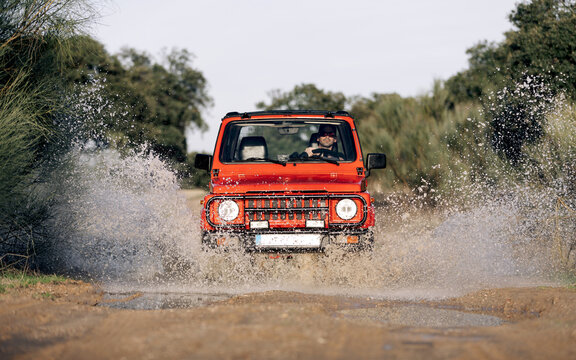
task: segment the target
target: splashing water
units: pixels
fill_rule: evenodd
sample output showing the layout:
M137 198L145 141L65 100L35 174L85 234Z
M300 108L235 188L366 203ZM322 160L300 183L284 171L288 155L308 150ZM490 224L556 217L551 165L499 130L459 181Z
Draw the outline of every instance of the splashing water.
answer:
M512 285L543 280L546 274L549 255L546 246L533 239L531 227L533 223L521 218L523 199L494 201L465 211L447 211L443 214L411 209L397 217L387 208L377 209L376 245L373 252L348 253L338 249L330 249L324 254L295 254L290 258L270 259L266 254L251 254L240 251L204 251L200 245L199 212L188 207L175 175L157 156L143 151L133 151L123 156L113 150L89 150L76 148L68 154L66 170L55 181L62 194L55 207L52 228L58 240L47 257L54 268L87 276L103 283L106 288L116 291L180 292L240 293L276 289L316 293L397 297L437 297L457 294L482 287Z
M191 215L179 193L176 177L156 155L134 151L126 157L113 150L88 151L77 148L69 152L64 171L55 179L54 187L60 187L60 196L55 207L51 228L57 241L52 247L51 259L65 269L103 279L123 278L139 280L161 270L157 254L171 242L184 245L191 232L184 229L194 229Z
M143 149L120 152L109 148L102 149L89 142L71 148L50 184L56 194L50 226L55 240L44 261L54 269L85 275L102 283L110 290L238 293L276 289L318 293L413 298L450 296L485 287L526 285L547 282L556 269L553 218L560 179L556 179L553 187L511 184L501 187L476 183L472 187L456 189L471 194L468 204L448 204L435 211L400 205L388 205L377 208L374 251L370 253L348 253L338 249L330 249L324 254L295 254L290 258L271 259L263 254L251 254L240 251L205 251L200 246L199 210L189 208L173 171L157 156Z

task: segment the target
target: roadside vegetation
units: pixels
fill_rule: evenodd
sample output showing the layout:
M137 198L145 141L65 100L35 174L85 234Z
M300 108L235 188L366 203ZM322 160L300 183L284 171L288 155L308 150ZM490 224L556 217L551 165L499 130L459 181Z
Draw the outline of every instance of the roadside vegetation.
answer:
M35 239L42 237L42 223L46 218L47 201L41 200L33 187L42 175L41 167L47 158L44 150L49 143L58 136L54 124L56 117L65 112L65 105L61 100L65 91L65 84L60 80L64 61L70 54L66 39L80 31L93 15L89 4L81 0L70 0L62 2L30 0L5 0L0 5L0 250L20 254L34 253Z
M460 204L462 210L468 205L522 196L528 193L539 194L539 199L521 199L531 208L541 212L540 220L531 225L542 239L554 238L556 250L566 268L576 269L576 173L576 65L574 61L576 37L576 1L534 0L519 3L509 16L512 27L501 43L480 42L469 50L469 68L445 80L436 80L429 92L415 97L404 98L396 94L373 94L368 97L346 97L341 93L332 93L317 88L312 84L302 84L287 92L271 91L269 101L257 104L260 109L285 108L320 108L337 111L344 104L357 120L364 153L382 152L388 155L388 171L376 172L369 181L376 196L405 194L406 201L435 206Z
M576 230L576 61L576 0L533 0L519 3L508 18L513 26L501 43L480 42L468 50L469 67L448 79L436 80L428 93L413 97L374 93L367 97L347 96L342 92L326 91L308 83L297 85L290 91L272 90L268 99L254 105L260 109L288 109L349 110L357 120L364 153L382 152L388 155L388 170L375 173L370 179L371 186L379 196L402 193L408 198L433 207L462 200L462 194L486 196L499 186L507 183L547 189L552 204L560 202L554 235L569 240L561 250L567 266L576 266L576 240L572 237ZM72 146L80 146L90 141L100 147L130 148L145 145L147 150L161 155L179 174L185 187L204 187L209 177L206 172L193 169L194 154L187 154L185 132L188 127L200 132L208 128L201 113L213 103L202 71L193 67L193 54L185 49L171 49L157 58L131 47L112 55L85 30L97 14L92 1L5 0L0 5L0 255L10 253L28 255L40 250L45 237L44 224L50 216L51 194L40 187L53 167L54 160ZM22 262L20 257L4 257L5 261ZM99 94L93 98L82 95L90 92ZM483 191L470 191L476 187Z
M53 199L52 191L42 186L53 170L59 166L59 158L72 147L93 144L100 147L126 148L146 146L147 151L152 151L162 156L183 179L190 176L191 162L186 152L185 128L191 126L200 131L207 128L200 111L212 102L206 90L206 81L201 72L191 66L193 55L185 49L174 49L162 55L158 63L150 55L128 48L115 55L108 54L103 45L89 37L87 30L97 16L96 3L89 0L50 1L46 0L7 0L0 3L0 253L3 263L30 267L34 260L26 257L43 249L47 235L45 225L50 219L50 209Z
M499 169L507 166L517 177L526 172L526 167L536 164L541 164L539 176L574 177L573 161L575 152L574 103L576 99L576 64L574 60L574 45L576 38L576 1L536 0L519 3L509 17L514 28L505 34L505 39L500 43L481 42L469 50L469 68L445 80L436 80L429 92L419 96L404 98L396 94L383 94L375 93L368 97L350 97L316 88L313 84L302 84L287 92L276 90L269 93L270 100L256 104L260 109L291 108L305 109L310 108L332 110L344 108L352 113L358 121L364 152L383 152L389 155L389 171L378 173L377 186L386 190L403 188L408 191L422 186L439 191L453 189L452 182L466 173L465 182L484 180L495 181L505 180ZM546 159L536 150L543 147L556 152ZM550 161L561 164L563 168L545 169L541 166ZM533 174L529 174L525 180L535 181Z
M33 287L39 284L58 284L65 283L68 279L62 276L52 274L48 275L30 271L12 268L5 269L0 269L0 295L14 289L25 289ZM43 292L39 295L43 298L51 298L51 294L48 292Z

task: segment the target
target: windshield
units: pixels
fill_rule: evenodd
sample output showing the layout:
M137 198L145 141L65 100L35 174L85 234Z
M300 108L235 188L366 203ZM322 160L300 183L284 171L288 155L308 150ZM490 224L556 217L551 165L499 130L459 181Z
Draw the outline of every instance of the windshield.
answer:
M237 121L229 123L225 130L220 153L220 161L225 163L238 162L272 162L279 163L312 161L337 163L356 160L357 155L351 129L347 122L335 120L325 121L318 119L305 120L269 119L271 120Z

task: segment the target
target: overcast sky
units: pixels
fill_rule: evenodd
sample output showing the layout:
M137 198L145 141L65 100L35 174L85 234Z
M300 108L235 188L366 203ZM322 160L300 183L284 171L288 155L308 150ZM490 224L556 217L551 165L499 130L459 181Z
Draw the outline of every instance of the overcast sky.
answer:
M373 93L397 93L403 96L415 96L431 91L434 79L446 79L467 67L466 50L482 40L501 42L505 31L513 29L507 18L519 0L422 0L402 1L380 0L202 0L108 0L92 33L113 54L125 46L145 51L157 58L163 49L184 48L196 55L192 66L202 72L209 82L209 94L214 98L214 106L203 113L210 129L207 133L192 132L188 137L189 151L212 152L221 117L230 111L254 111L256 102L268 99L267 93L274 88L289 91L297 84L312 83L324 90L342 92L346 95L368 96Z

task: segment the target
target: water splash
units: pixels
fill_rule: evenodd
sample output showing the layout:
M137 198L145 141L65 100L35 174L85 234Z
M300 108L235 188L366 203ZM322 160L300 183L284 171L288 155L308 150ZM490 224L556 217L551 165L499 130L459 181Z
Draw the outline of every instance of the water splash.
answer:
M390 201L377 209L376 244L372 253L350 253L332 248L323 254L301 254L273 259L264 254L252 254L234 250L224 251L204 250L200 245L199 210L189 208L173 171L157 156L144 148L120 151L93 141L82 140L70 148L48 186L54 190L55 200L50 226L55 240L46 261L52 268L83 275L102 282L111 291L124 291L237 293L270 290L289 290L315 293L399 297L403 298L449 296L484 287L525 285L546 282L557 267L554 249L553 219L557 197L571 194L569 171L564 166L561 178L552 176L546 184L518 180L518 176L510 176L511 168L501 164L495 172L508 181L499 183L471 181L466 173L455 176L453 196L439 202L441 206L433 211L410 204ZM530 175L546 170L550 174L558 174L557 148L551 145L548 152L541 152L537 168L524 164L523 171ZM553 128L566 123L565 111L549 112L546 134L554 134ZM573 142L564 144L573 151Z
M286 290L335 294L399 297L434 297L458 294L477 288L542 281L549 270L549 244L532 231L539 223L521 217L526 199L500 199L466 210L427 213L413 208L395 214L385 207L377 210L376 245L373 252L350 253L339 249L329 249L325 254L300 254L272 259L266 254L250 254L240 250L220 251L201 249L198 209L190 210L173 172L156 155L135 151L123 156L110 149L88 152L79 148L69 153L67 170L58 180L62 195L55 207L52 228L57 239L49 256L52 265L73 273L83 274L104 283L107 288L116 291L137 290L141 291L235 293L270 290ZM535 217L542 215L533 209L527 213Z
M69 152L60 172L53 180L52 186L58 195L54 208L51 226L55 240L49 257L55 266L101 279L127 278L137 280L144 279L161 270L158 256L162 250L176 243L184 247L191 230L198 228L193 223L193 216L185 205L185 198L180 194L176 176L156 155L139 150L132 150L122 156L116 151L109 149L90 151L78 147Z

